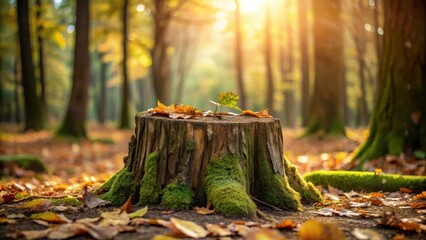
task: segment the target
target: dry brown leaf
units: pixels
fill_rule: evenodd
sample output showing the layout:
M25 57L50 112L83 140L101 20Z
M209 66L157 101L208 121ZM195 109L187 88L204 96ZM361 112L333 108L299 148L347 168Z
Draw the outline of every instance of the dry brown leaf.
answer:
M151 240L176 240L179 239L171 236L160 234L158 234L154 236Z
M221 226L216 224L212 224L206 223L205 225L207 230L214 236L223 237L229 236L232 235L232 232L225 228L221 227Z
M17 223L16 222L16 220L7 218L0 217L0 224L4 223L11 224Z
M314 240L321 239L336 240L340 240L345 239L345 236L342 230L337 227L337 225L324 223L320 221L316 220L309 220L302 224L302 225L300 229L299 234L301 240Z
M85 218L76 220L77 223L92 223L97 222L100 218L101 217L97 217L93 218Z
M371 229L364 229L356 228L352 230L352 234L356 239L363 240L371 239L374 240L384 240L383 236L379 233L378 232Z
M264 110L256 112L255 112L251 110L243 110L241 114L239 115L248 116L262 118L273 118L271 117L273 116L269 115L269 111L268 109L264 109Z
M209 232L201 226L191 221L184 220L172 217L170 219L171 223L184 234L189 237L196 238L203 238L207 236Z
M6 217L10 219L14 219L25 218L26 216L24 214L20 213L16 214L10 214L6 216Z
M80 229L84 230L88 233L94 238L99 240L104 239L113 239L119 232L117 228L112 226L107 226L95 225L91 223L84 223L83 226L85 227L80 226Z
M105 206L111 203L110 201L106 201L101 199L94 195L88 190L87 186L85 186L84 189L83 198L82 196L84 205L92 209L93 208Z
M210 209L203 207L194 207L194 211L198 213L198 214L207 215L212 214L216 211L214 209Z
M120 211L122 212L131 213L133 212L132 205L132 196L129 196L128 200L120 207Z
M39 230L34 230L22 231L18 233L26 238L24 239L38 239L47 237L52 230L52 229L47 228L49 229Z
M403 193L408 193L408 194L413 192L411 189L407 188L400 188L400 191Z
M121 210L119 209L114 211L108 212L102 212L101 215L102 219L100 223L98 224L103 225L109 225L113 226L120 225L127 225L130 221L130 220L127 213L125 212L121 212Z
M285 237L279 231L270 229L254 228L253 230L249 231L247 235L245 237L246 240L285 240Z

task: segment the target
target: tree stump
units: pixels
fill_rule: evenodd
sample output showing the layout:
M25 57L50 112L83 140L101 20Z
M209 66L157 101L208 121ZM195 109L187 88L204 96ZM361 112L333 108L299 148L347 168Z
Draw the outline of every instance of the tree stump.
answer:
M311 203L321 201L321 196L312 184L305 182L296 169L283 155L283 145L282 132L279 119L273 118L259 118L244 116L202 117L195 119L174 119L142 113L135 116L136 124L135 133L130 142L128 155L124 160L126 166L109 180L97 191L103 199L108 200L117 205L122 204L132 195L133 201L145 205L161 203L163 207L176 210L189 208L196 205L212 204L216 211L229 215L253 215L257 209L254 200L283 209L294 210L301 210L301 202Z

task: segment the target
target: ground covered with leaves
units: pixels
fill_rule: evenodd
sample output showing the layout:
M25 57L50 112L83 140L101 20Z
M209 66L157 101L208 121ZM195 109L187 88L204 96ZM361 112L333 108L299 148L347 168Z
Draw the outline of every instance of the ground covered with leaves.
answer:
M201 206L192 210L175 212L168 211L158 206L141 206L126 204L120 207L113 207L90 192L98 187L113 174L123 167L123 158L127 153L127 145L133 131L121 131L91 126L90 134L91 140L79 142L72 142L66 139L55 139L51 131L35 133L18 133L14 127L4 127L0 136L0 155L13 154L33 154L39 157L47 167L48 173L36 174L31 170L12 165L1 168L3 177L0 186L0 238L57 239L172 239L176 238L239 239L390 239L424 239L426 215L426 192L413 192L409 189L401 189L397 192L388 193L384 192L365 193L359 192L343 192L332 187L320 186L325 202L312 206L305 206L303 212L289 212L270 208L257 201L261 212L255 217L226 217L216 213L208 206ZM348 130L348 138L301 138L302 130L284 129L284 154L304 173L320 169L347 169L352 167L349 161L351 152L367 137L367 130ZM373 161L365 166L366 171L404 174L425 175L426 161L411 158L388 156Z

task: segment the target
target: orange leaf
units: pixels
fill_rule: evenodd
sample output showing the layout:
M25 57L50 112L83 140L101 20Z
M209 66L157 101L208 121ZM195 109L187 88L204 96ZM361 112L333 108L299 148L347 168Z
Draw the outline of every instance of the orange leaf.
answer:
M413 191L411 189L407 188L400 188L400 191L403 193L410 193Z
M212 214L216 211L214 209L210 209L202 207L194 207L194 211L198 213L198 214L207 215Z
M290 220L284 219L286 220L283 220L279 223L274 225L273 227L279 229L291 229L296 228L297 224Z
M245 239L250 240L256 240L260 239L265 240L285 240L285 238L278 230L266 229L256 228L252 230L245 236Z
M261 118L272 118L272 116L268 114L268 109L264 109L264 110L258 112L254 112L251 110L243 110L241 114L239 115L248 116L249 116Z
M120 211L123 212L129 213L133 212L132 205L132 196L129 196L128 200L120 207Z
M422 199L426 199L426 191L421 192L423 193L414 196L413 199L416 200Z
M382 169L380 168L376 168L374 174L374 175L378 175L382 173Z
M307 220L301 227L299 232L300 238L300 239L305 240L315 239L319 239L338 240L345 239L345 236L342 230L337 227L337 225L333 224L324 223L320 221L316 220Z

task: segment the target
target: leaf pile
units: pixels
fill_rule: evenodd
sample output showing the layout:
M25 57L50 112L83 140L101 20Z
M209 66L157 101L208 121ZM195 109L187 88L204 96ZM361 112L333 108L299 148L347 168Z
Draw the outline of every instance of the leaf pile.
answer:
M186 119L200 117L202 114L202 112L198 110L194 107L189 105L177 105L173 104L169 106L167 106L163 104L159 101L157 101L157 107L148 110L148 113L155 115L160 115L169 117L173 119Z

